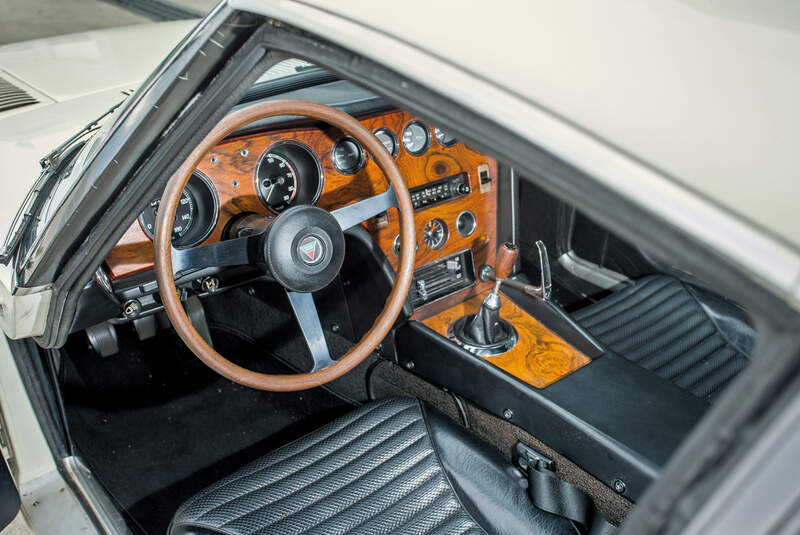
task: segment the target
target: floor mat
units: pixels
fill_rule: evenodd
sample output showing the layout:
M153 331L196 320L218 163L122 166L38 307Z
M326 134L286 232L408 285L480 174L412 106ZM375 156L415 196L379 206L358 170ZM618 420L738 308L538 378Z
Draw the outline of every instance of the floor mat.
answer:
M121 354L103 360L84 348L79 337L69 343L62 373L64 395L70 432L82 455L112 496L127 512L132 523L148 534L164 534L174 511L182 502L206 486L265 453L317 427L353 407L339 398L319 388L297 393L260 392L240 386L216 375L199 362L171 331L148 341L134 343L123 334ZM247 341L228 332L216 330L211 332L217 348L224 355L239 355L238 363L269 373L287 373L287 369Z

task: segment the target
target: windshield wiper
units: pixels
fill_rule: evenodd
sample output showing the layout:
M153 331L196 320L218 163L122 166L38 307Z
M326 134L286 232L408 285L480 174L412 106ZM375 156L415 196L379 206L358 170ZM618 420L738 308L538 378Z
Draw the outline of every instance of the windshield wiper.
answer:
M101 120L110 115L125 102L125 98L114 105L109 109L84 127L78 132L69 138L54 149L40 160L40 164L43 169L50 167L57 167L61 157L66 150L77 141L87 134L93 132L99 128L98 124Z
M118 109L125 100L123 99L84 127L45 156L40 159L40 164L43 169L33 186L29 191L21 207L15 217L6 239L0 258L0 264L7 264L15 253L22 239L27 233L31 225L35 221L43 203L52 188L50 179L57 175L61 159L66 151L88 134L95 132L99 127L98 123Z

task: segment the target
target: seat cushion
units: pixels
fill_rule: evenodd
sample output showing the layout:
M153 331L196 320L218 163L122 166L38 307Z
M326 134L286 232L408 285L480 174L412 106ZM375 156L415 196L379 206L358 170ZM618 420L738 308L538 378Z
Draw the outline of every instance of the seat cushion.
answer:
M665 275L653 275L637 280L634 284L574 313L573 318L613 352L638 364L699 397L711 402L748 363L756 335L741 308L711 293Z
M186 502L175 514L170 529L172 535L205 534L296 534L303 533L336 534L353 533L376 534L394 533L433 534L575 534L573 526L566 520L535 509L527 498L521 476L495 451L450 420L415 400L394 398L370 403L267 455L203 491Z

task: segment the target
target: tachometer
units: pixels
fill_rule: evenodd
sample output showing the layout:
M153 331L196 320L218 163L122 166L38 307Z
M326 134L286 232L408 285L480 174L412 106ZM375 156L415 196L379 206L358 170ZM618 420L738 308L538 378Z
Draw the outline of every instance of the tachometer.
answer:
M187 234L193 225L195 212L195 198L186 188L182 193L177 209L173 225L173 229L172 236L173 240L179 239ZM160 203L160 199L155 199L149 203L148 207L140 214L140 222L148 236L152 239L155 229L155 223Z
M323 185L323 175L320 161L309 147L295 140L281 140L272 145L260 156L255 175L256 190L261 201L274 212L280 212L291 206L301 204L313 204L319 198Z
M287 158L272 152L264 156L258 169L259 181L259 190L264 201L269 207L276 211L280 211L286 208L292 201L297 192L296 172L293 166Z
M430 144L430 132L426 125L419 121L411 121L406 126L403 132L402 141L406 151L413 155L417 156L426 152Z
M443 220L437 218L428 222L424 229L424 240L427 246L431 249L441 249L445 244L449 235L447 225Z

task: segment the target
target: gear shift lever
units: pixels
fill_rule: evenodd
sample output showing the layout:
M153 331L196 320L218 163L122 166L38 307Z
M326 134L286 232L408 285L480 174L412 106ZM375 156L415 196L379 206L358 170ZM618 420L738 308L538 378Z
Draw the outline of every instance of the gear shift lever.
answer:
M498 251L495 264L497 270L502 276L495 279L496 283L492 291L486 296L477 313L460 318L451 326L452 336L462 343L465 348L478 354L485 355L499 354L508 350L516 343L517 337L516 332L511 324L501 318L499 313L502 302L499 292L500 286L506 277L510 275L517 260L519 251L516 245L505 242Z
M483 281L494 280L498 282L518 289L530 295L538 297L546 301L550 298L552 290L551 274L547 250L544 244L541 240L537 240L536 245L538 251L540 278L540 285L536 286L507 278L510 274L519 252L516 246L507 242L503 244L498 252L498 255L494 270L490 265L483 265L479 272L479 278ZM506 254L501 259L501 254L508 246L517 251L513 258L513 262L508 266L508 259Z

